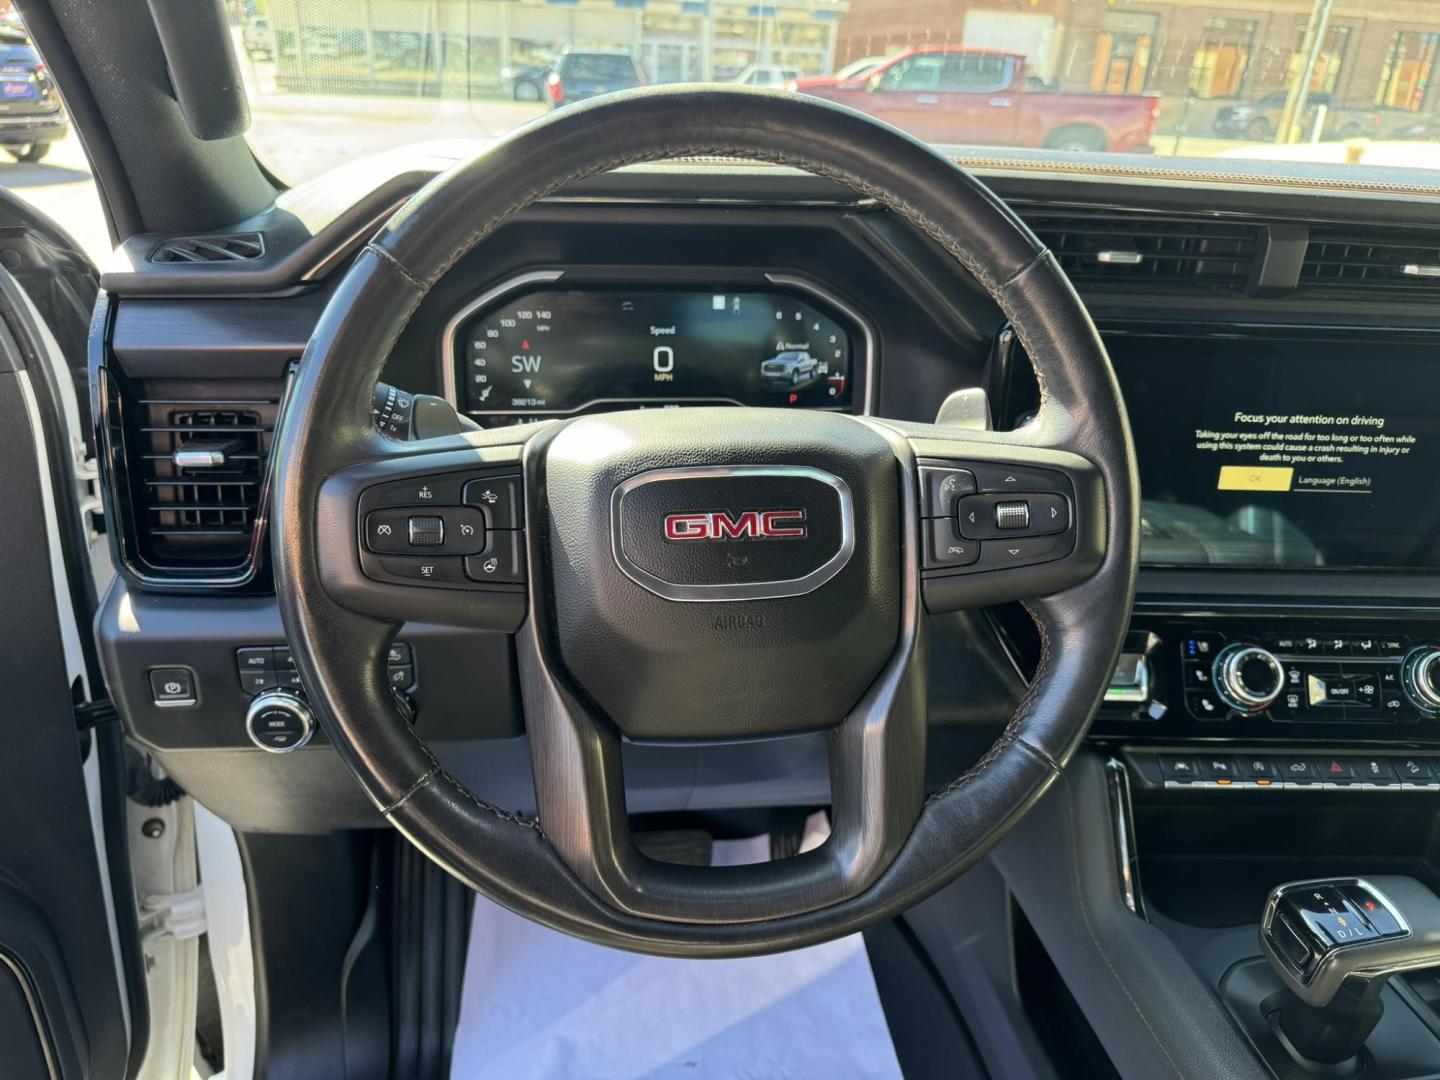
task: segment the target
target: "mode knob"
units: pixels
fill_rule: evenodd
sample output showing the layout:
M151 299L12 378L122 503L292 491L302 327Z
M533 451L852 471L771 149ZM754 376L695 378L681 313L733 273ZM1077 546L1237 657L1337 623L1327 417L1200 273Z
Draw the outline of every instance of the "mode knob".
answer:
M271 753L287 753L301 748L309 742L314 732L314 720L309 706L301 699L291 694L273 691L260 694L252 701L246 715L246 729L250 739L259 748Z
M1212 667L1213 683L1217 694L1230 706L1240 712L1257 712L1269 706L1282 691L1284 683L1283 665L1273 654L1258 645L1238 643L1226 647L1217 656Z
M1406 656L1402 664L1402 687L1407 697L1416 708L1428 716L1440 715L1440 648L1428 645L1415 648Z

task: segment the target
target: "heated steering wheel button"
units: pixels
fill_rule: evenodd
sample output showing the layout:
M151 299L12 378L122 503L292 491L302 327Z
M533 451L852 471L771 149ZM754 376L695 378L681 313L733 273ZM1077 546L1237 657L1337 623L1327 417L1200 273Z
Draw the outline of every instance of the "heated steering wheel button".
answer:
M491 542L484 551L465 560L465 573L471 581L482 584L520 584L526 580L524 534L513 530L495 530L489 534Z

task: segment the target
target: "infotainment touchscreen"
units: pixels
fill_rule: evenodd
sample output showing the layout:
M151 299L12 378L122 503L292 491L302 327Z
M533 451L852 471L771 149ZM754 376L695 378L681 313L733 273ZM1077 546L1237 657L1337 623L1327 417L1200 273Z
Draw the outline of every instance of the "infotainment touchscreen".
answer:
M1150 564L1323 568L1433 568L1440 564L1440 343L1413 339L1201 338L1113 335L1106 340L1121 383L1134 432L1142 484L1142 561Z

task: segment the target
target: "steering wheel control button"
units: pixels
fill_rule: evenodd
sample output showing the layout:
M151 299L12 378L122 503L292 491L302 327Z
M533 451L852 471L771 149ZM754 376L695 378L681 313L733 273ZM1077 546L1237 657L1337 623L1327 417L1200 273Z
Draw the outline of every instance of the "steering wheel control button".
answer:
M463 500L468 505L477 507L484 513L486 525L492 529L503 530L520 529L523 524L523 514L521 506L521 481L519 475L487 477L471 481L464 487Z
M995 528L1002 531L1023 530L1028 529L1031 523L1030 508L1028 501L1020 500L997 503L995 507Z
M465 484L472 474L453 473L420 477L385 483L367 489L362 493L361 511L392 507L428 508L460 505Z
M924 569L971 566L979 557L981 546L979 542L958 536L951 520L946 518L938 518L925 521L926 537Z
M245 720L247 733L254 744L261 749L273 753L287 753L301 748L309 742L314 732L314 720L309 708L303 700L290 694L278 692L268 692L257 697L250 705Z
M961 497L958 508L958 524L961 534L973 539L1009 538L1019 536L1039 536L1065 533L1070 527L1069 503L1063 495L1052 493L1028 493L1023 495L1008 496L991 494L978 494Z
M465 560L465 574L472 581L483 583L506 584L522 584L526 581L524 533L513 530L496 530L490 533L491 542L484 551Z
M951 518L955 516L957 503L962 496L978 491L976 479L972 473L963 469L937 467L921 465L919 469L922 506L922 516L929 518Z
M410 547L441 547L445 541L445 519L435 513L425 515L409 515L407 525L407 538Z
M462 558L457 556L380 556L377 561L379 572L391 581L408 584L441 587L453 587L467 584Z
M387 655L387 666L401 666L413 664L413 654L410 644L396 641L390 644Z
M380 554L469 555L485 550L486 528L482 512L472 507L450 507L425 510L418 508L383 509L369 513L365 520L365 543L370 550Z
M981 492L1015 493L1020 492L1064 492L1069 490L1069 483L1062 473L1044 469L1004 463L978 463L967 463L967 468L972 470Z
M973 566L976 571L996 570L1033 565L1061 558L1070 553L1074 546L1074 537L1069 535L1039 537L1010 537L986 541L982 544L980 557Z
M149 680L154 704L163 708L185 707L195 705L198 701L195 676L191 669L180 667L153 668L149 673Z

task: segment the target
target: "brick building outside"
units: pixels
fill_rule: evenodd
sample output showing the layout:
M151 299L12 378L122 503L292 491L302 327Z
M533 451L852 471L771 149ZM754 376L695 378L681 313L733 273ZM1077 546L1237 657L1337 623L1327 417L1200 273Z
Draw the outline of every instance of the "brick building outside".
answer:
M1290 87L1303 65L1302 45L1313 5L1311 0L1270 0L1266 7L1218 0L974 0L853 0L839 23L836 65L866 56L887 55L912 44L952 44L1005 49L1027 55L1029 74L1055 90L1162 94L1161 130L1171 127L1182 113L1188 113L1187 129L1203 133L1219 106L1255 101ZM1419 115L1433 115L1440 103L1440 0L1336 0L1311 82L1312 93L1324 94L1332 109L1373 113L1374 126L1385 132Z

